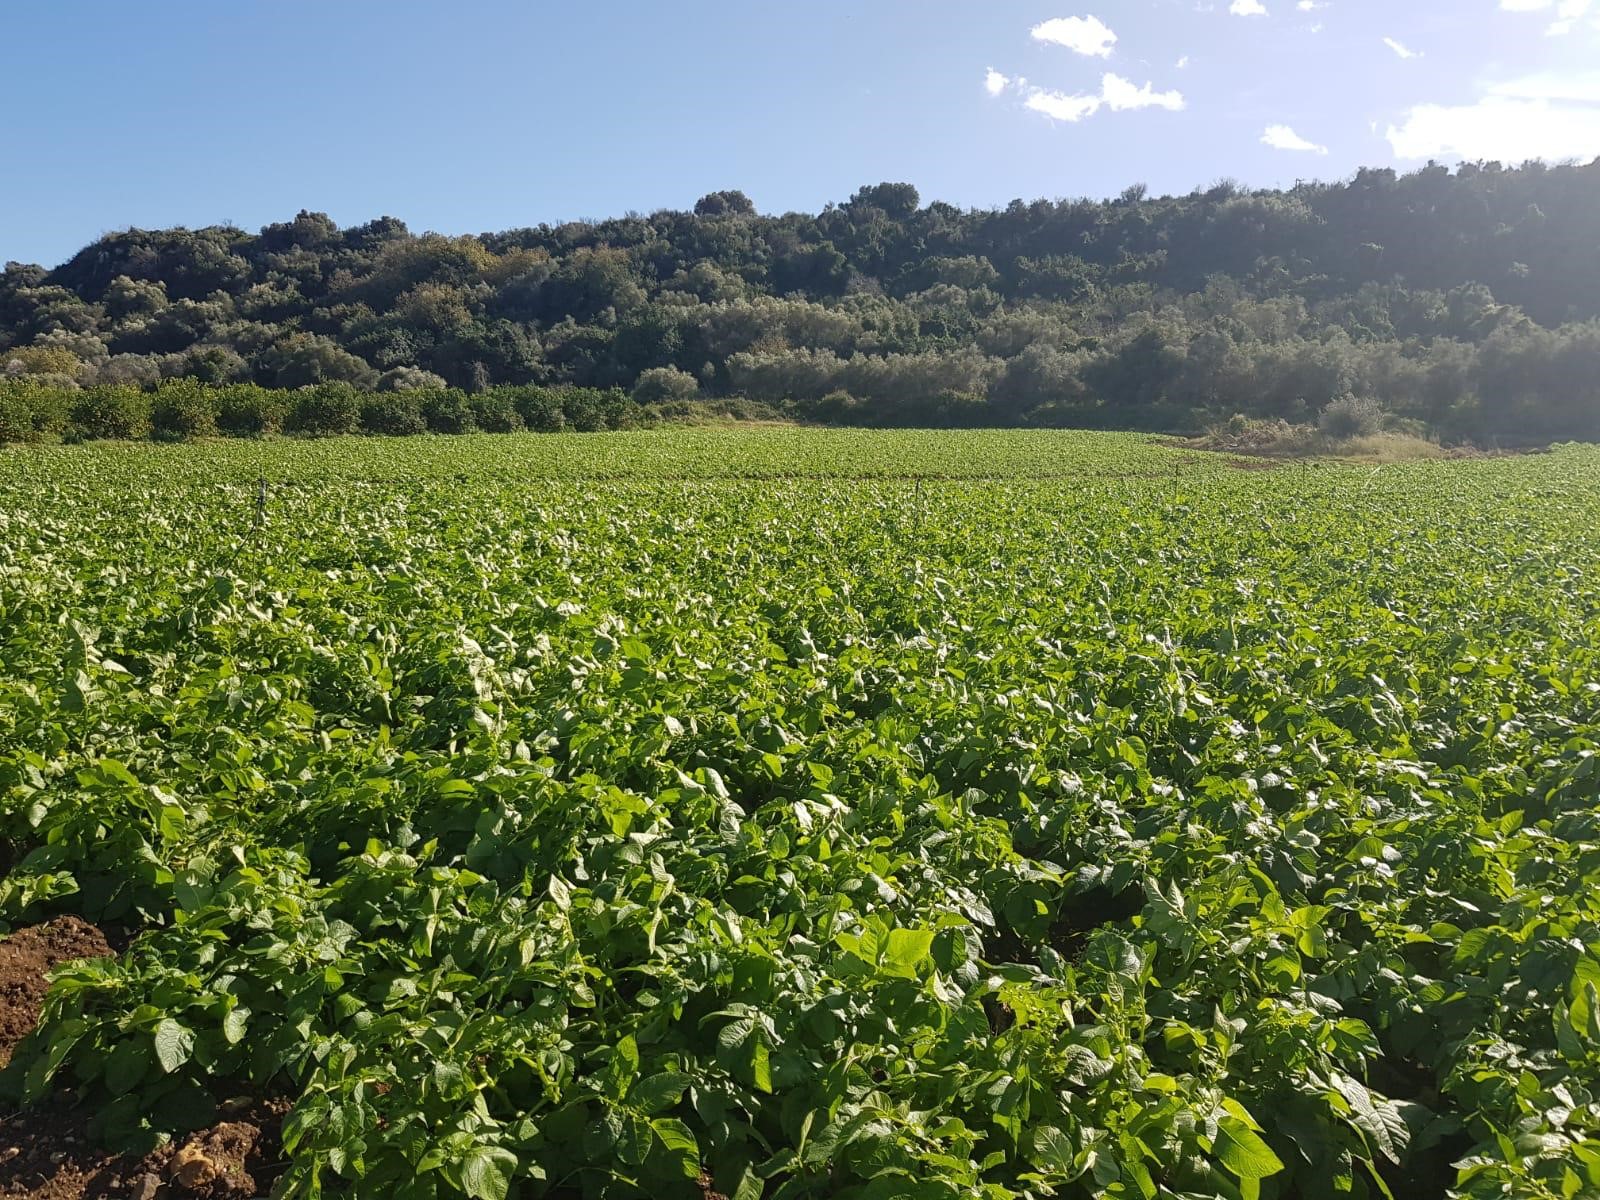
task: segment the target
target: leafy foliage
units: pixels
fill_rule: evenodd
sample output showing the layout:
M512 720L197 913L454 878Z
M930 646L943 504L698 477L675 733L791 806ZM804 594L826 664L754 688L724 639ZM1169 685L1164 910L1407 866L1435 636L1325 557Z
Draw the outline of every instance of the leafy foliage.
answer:
M221 1080L290 1093L284 1196L521 1197L771 1197L1579 1197L1600 1189L1600 754L1599 455L1579 446L1532 458L1251 473L1122 435L784 430L48 447L0 457L0 629L0 917L15 924L65 909L142 928L124 956L65 967L3 1083L35 1100L70 1085L98 1103L101 1134L133 1145L210 1120ZM253 524L260 477L271 482L266 521Z
M990 212L924 201L908 183L877 183L816 214L761 215L741 191L715 191L693 208L456 238L412 233L391 217L342 230L315 212L250 233L230 228L117 231L52 270L15 263L0 273L0 374L63 388L121 385L149 388L172 377L293 389L336 384L385 390L573 385L671 405L697 394L788 406L790 415L881 426L1032 425L1196 431L1234 414L1306 425L1348 395L1444 439L1527 445L1600 434L1600 161L1587 165L1430 165L1409 175L1366 169L1344 182L1249 192L1226 182L1182 196L1153 197L1136 185L1114 200L1018 201Z

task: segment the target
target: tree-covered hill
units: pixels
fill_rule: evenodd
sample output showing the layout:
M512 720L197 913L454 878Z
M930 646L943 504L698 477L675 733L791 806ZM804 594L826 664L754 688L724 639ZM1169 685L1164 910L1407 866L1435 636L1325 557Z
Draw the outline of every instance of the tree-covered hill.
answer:
M1381 405L1389 417L1449 437L1511 442L1600 437L1600 161L1589 165L1428 167L1410 175L1367 169L1346 182L1253 192L1225 182L1184 196L1153 198L1136 186L1111 201L1015 202L1000 211L966 211L922 200L910 184L873 185L818 214L761 215L740 191L711 193L690 212L669 211L463 237L413 233L392 217L345 229L310 211L254 234L229 226L109 234L55 269L10 263L0 277L0 372L66 388L155 383L174 376L290 388L336 380L383 390L541 383L629 389L645 400L734 395L783 404L812 419L883 424L1050 424L1191 430L1230 413L1313 421L1331 405Z

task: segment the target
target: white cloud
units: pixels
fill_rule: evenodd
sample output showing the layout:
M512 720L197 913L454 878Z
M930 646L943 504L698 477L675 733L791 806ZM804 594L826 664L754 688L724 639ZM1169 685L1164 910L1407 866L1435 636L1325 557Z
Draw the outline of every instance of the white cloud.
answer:
M1288 125L1279 124L1267 127L1260 140L1268 146L1278 150L1314 153L1320 155L1328 154L1327 147L1312 142L1300 136Z
M1114 74L1109 73L1103 76L1101 97L1113 111L1135 110L1150 107L1162 108L1171 111L1181 111L1185 106L1184 96L1177 90L1154 92L1153 85L1148 82L1141 88Z
M1422 57L1421 52L1414 51L1396 39L1389 37L1383 37L1384 44L1403 60L1407 60Z
M1190 56L1184 55L1179 58L1175 64L1175 68L1181 70L1186 69L1190 63Z
M1493 84L1487 91L1490 96L1516 99L1587 104L1600 104L1600 72L1567 75L1545 72Z
M1260 0L1232 0L1228 11L1233 15L1240 16L1265 16L1269 15L1267 10Z
M984 81L984 88L990 96L998 96L1004 91L1011 81L1008 77L992 68L988 68Z
M1306 12L1310 12L1327 7L1327 3L1319 3L1318 0L1298 0L1297 7L1299 11Z
M1041 88L1033 88L1025 100L1025 107L1055 120L1076 122L1097 112L1103 103L1098 95L1068 94Z
M1593 74L1567 77L1548 75L1531 76L1495 85L1474 103L1459 105L1424 104L1411 108L1399 125L1390 124L1385 134L1395 155L1403 160L1452 156L1515 163L1534 158L1556 161L1571 158L1586 160L1600 156L1600 77Z
M1053 43L1087 56L1109 57L1118 36L1098 18L1091 15L1084 17L1054 18L1033 27L1030 33L1034 40Z
M1594 0L1500 0L1501 10L1517 13L1534 13L1554 10L1555 19L1546 29L1548 36L1562 36L1572 31L1580 20L1589 13L1594 4Z
M1559 0L1557 7L1557 20L1546 29L1547 36L1563 36L1571 31L1580 19L1588 13L1593 0Z
M1067 93L1036 87L1027 89L1024 107L1055 120L1077 122L1095 114L1103 108L1119 112L1155 107L1171 111L1181 111L1185 106L1185 97L1177 90L1157 92L1149 82L1140 87L1112 73L1107 73L1102 78L1099 94Z

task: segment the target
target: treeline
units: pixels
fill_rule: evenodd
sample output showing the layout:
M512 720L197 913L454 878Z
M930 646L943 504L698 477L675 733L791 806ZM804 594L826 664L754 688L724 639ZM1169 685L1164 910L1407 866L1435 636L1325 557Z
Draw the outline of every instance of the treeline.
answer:
M1311 422L1336 402L1380 405L1389 418L1448 438L1509 443L1600 435L1600 161L1586 166L1431 166L1409 175L1370 169L1345 182L1252 192L1225 182L1184 196L1152 198L1135 186L1113 201L1015 202L1000 211L965 211L922 200L909 184L871 186L817 214L760 215L741 192L712 193L693 209L463 237L413 234L391 217L346 229L313 212L251 234L231 227L120 232L103 238L54 270L9 263L0 277L0 372L63 391L111 386L151 392L172 379L286 390L340 383L359 393L484 396L502 385L619 392L641 407L743 396L813 419L881 424L1054 424L1191 431L1233 414Z
M250 384L211 385L190 379L166 380L147 390L134 385L95 385L69 389L25 379L0 380L0 443L134 439L180 440L218 436L255 437L282 433L321 436L359 433L389 435L432 433L596 431L631 428L665 422L716 419L764 419L778 414L758 404L737 400L639 404L623 391L576 387L496 386L474 393L445 388L375 392L344 382L314 383L291 391Z

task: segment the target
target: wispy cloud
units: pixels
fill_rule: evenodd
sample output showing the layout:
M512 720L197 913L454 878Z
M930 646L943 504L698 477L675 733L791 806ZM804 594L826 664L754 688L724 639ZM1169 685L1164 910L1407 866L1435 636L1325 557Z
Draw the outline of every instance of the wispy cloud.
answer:
M1391 37L1383 37L1384 44L1403 60L1407 60L1422 57L1421 52L1414 51L1401 42Z
M1077 122L1097 112L1103 104L1099 95L1069 94L1041 88L1032 88L1024 101L1025 107L1058 121Z
M1058 121L1078 122L1099 112L1102 108L1117 112L1154 108L1176 111L1183 110L1187 101L1178 90L1157 91L1149 81L1141 87L1113 73L1105 73L1098 93L1067 93L1039 87L1024 87L1024 107Z
M991 67L987 70L984 81L984 88L990 96L999 96L1012 81L1007 76Z
M1179 70L1186 69L1190 63L1190 56L1184 54L1175 62L1175 68Z
M1574 28L1580 19L1587 15L1592 6L1592 0L1560 0L1557 6L1557 18L1546 30L1547 36L1564 36Z
M1152 107L1173 111L1181 111L1185 106L1185 99L1177 89L1157 93L1149 82L1140 87L1114 74L1107 73L1103 78L1101 95L1107 106L1114 111L1134 110Z
M1475 103L1458 105L1425 104L1411 107L1399 124L1389 124L1385 135L1397 158L1421 159L1450 156L1515 163L1536 158L1552 161L1600 157L1600 72L1569 75L1545 73L1508 80L1488 87Z
M1600 71L1567 75L1551 72L1539 73L1501 82L1490 86L1488 92L1490 96L1561 103L1600 104Z
M1299 11L1305 12L1309 12L1328 7L1327 3L1321 3L1316 0L1298 0L1297 7Z
M1267 126L1260 140L1269 147L1280 150L1298 152L1307 152L1325 156L1329 152L1327 147L1312 142L1296 133L1290 126L1283 124Z
M1109 57L1118 36L1095 15L1081 17L1053 18L1033 27L1030 33L1034 40L1058 44L1085 56Z
M1594 6L1594 0L1500 0L1500 8L1505 11L1517 13L1532 13L1553 12L1554 19L1545 32L1550 36L1563 36L1571 32L1582 18L1586 16Z
M1240 16L1266 16L1270 14L1260 0L1232 0L1228 11L1233 15Z

